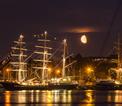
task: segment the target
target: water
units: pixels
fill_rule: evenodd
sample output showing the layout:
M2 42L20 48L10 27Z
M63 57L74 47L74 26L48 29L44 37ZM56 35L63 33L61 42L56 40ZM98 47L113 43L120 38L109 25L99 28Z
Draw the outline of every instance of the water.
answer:
M122 106L122 91L117 90L115 91L102 91L84 90L85 91L79 90L81 91L75 90L46 90L42 91L38 90L30 90L30 91L23 90L21 91L0 91L0 106Z

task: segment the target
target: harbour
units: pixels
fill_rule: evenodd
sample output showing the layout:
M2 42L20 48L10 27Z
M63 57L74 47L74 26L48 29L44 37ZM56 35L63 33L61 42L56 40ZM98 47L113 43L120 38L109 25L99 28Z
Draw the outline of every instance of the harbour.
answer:
M44 34L38 35L39 38L36 40L42 45L35 45L35 46L37 49L36 50L32 52L33 55L35 52L38 56L36 60L36 58L33 59L34 65L35 63L34 67L28 67L32 69L33 75L35 77L28 78L28 73L30 72L26 69L28 68L27 65L26 60L30 58L30 56L28 57L24 54L27 49L24 48L24 45L27 44L23 41L24 37L23 35L20 35L17 41L14 41L15 45L16 46L11 47L10 58L10 62L7 64L11 65L5 69L3 69L3 79L0 83L3 87L4 88L8 90L32 90L57 89L76 89L78 85L77 81L75 80L71 80L72 76L70 76L70 77L66 75L66 68L71 65L72 65L73 62L66 65L66 58L67 58L66 54L66 50L67 42L65 38L63 41L63 57L61 61L62 61L62 70L57 72L59 73L57 74L61 73L61 76L57 78L54 77L50 78L49 71L50 68L49 67L50 57L48 57L52 54L48 52L50 51L48 50L53 49L47 46L49 44L47 44L50 40L47 39L47 33L45 30ZM8 76L5 80L5 77L8 72ZM42 36L42 38L39 37ZM53 68L52 70L54 70ZM38 83L35 83L36 82Z
M1 0L0 3L0 106L122 106L122 35L122 0L77 0L78 1L72 0L40 0L36 1L32 0L14 0L10 1L5 0L3 1Z
M40 44L35 46L36 49L32 52L30 56L28 56L24 54L27 50L24 45L27 44L23 41L24 37L25 36L21 35L20 35L17 41L13 41L15 46L11 47L11 50L9 60L3 60L1 66L2 66L1 70L3 78L2 76L0 82L0 83L4 89L9 90L57 90L64 89L71 90L75 89L76 90L122 90L121 77L122 73L121 70L120 51L118 51L117 60L116 67L117 68L113 68L113 71L115 75L113 79L112 76L110 72L112 68L110 66L108 70L108 74L105 79L100 79L102 80L97 81L98 79L94 70L91 66L87 66L85 70L80 70L84 72L82 76L80 72L79 75L72 75L71 77L71 73L72 69L68 70L69 66L73 65L75 63L78 63L78 61L74 60L70 63L67 64L67 61L70 56L71 59L71 55L67 56L67 47L68 47L67 43L67 39L64 39L62 43L63 52L62 53L61 65L58 66L56 63L56 68L57 66L62 69L60 70L56 70L56 73L54 73L55 71L55 67L53 66L52 70L49 66L53 65L52 64L51 60L52 54L48 51L52 49L50 46L49 48L47 43L51 41L47 39L47 33L45 30L44 34L38 35L33 35L38 38L37 41ZM33 62L33 63L29 64L32 66L28 68L28 63L26 62L30 57ZM87 39L85 35L83 35L83 42L84 44L84 40L86 44L87 40ZM86 80L80 79L83 75L85 79L85 74L88 74ZM37 57L31 58L33 54L37 54ZM119 49L120 42L119 41L117 47L119 48L116 50L120 50ZM28 73L33 73L30 78ZM69 71L69 75L67 75L66 71ZM51 76L51 74L55 74L54 76ZM92 60L90 64L94 64L92 62ZM30 68L31 70L32 71L27 70ZM81 81L83 82L81 84L80 80ZM75 73L76 71L76 67L75 69ZM55 76L57 73L57 77ZM4 62L7 61L9 62ZM107 64L109 63L104 63ZM84 82L87 81L86 83ZM77 64L76 65L77 68Z

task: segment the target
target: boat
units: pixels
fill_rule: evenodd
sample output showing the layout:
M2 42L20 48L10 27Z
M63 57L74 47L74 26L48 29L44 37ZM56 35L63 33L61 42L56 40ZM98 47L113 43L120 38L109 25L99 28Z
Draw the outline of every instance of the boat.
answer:
M118 89L122 90L122 64L121 57L121 53L120 49L121 51L120 47L121 43L120 42L119 36L118 35L118 40L116 44L118 45L116 45L117 55L117 61L115 61L117 65L117 67L115 68L111 68L108 70L109 74L109 79L103 80L98 81L100 82L96 82L95 87L95 89L112 90L120 90ZM116 72L116 79L112 79L111 77L111 73L110 72L112 71Z
M66 65L66 59L70 56L66 56L66 51L67 41L65 38L63 41L63 54L62 58L63 56L62 61L62 74L60 75L63 75L59 78L56 78L48 83L49 87L49 88L56 89L77 89L78 87L78 82L77 81L72 79L74 77L72 76L67 76L66 73L66 68L69 68L67 67L71 65L75 62L73 60L73 62Z
M50 56L52 55L49 51L53 48L48 47L48 42L50 42L51 41L47 39L47 33L46 31L43 35L43 39L39 37L38 38L37 40L39 43L40 44L35 46L36 50L33 53L39 56L35 57L34 60L36 64L33 68L34 76L34 78L28 79L27 72L28 72L27 68L27 64L26 62L27 58L27 54L26 56L25 53L27 49L25 49L25 42L23 41L24 37L23 35L20 35L18 40L13 42L17 45L13 47L12 46L12 51L11 56L14 61L11 61L12 68L11 73L13 73L13 77L11 79L10 77L6 80L4 80L0 81L0 82L5 89L10 90L42 90L63 89L77 89L78 84L76 81L72 81L71 78L71 77L65 75L65 70L67 66L65 65L66 59L66 53L65 55L66 49L66 39L63 41L64 45L63 61L62 76L61 78L56 79L52 81L49 77L47 73L48 71L48 65L51 61L50 60ZM35 81L36 78L36 83ZM57 81L59 82L54 82ZM53 77L52 79L54 79Z
M3 87L8 90L32 90L47 89L47 84L42 83L38 82L40 83L34 83L33 80L35 78L30 79L26 78L28 77L27 74L27 62L26 64L27 55L25 55L25 53L27 50L25 47L24 36L22 35L20 35L17 41L14 41L14 45L15 46L11 47L12 51L11 54L11 58L12 58L10 63L12 67L12 69L7 71L9 72L9 77L8 79L4 79L0 81L0 85L1 83ZM43 60L46 61L46 56L45 55L44 53L41 54L43 54L43 58L45 56L45 57ZM44 45L46 45L47 40L42 40L44 41ZM44 52L48 49L46 47L42 48L44 49ZM45 65L46 66L45 62L44 61L43 66ZM44 69L43 67L43 72L42 72L43 74L45 70ZM36 53L38 53L37 50ZM45 35L46 37L46 32Z
M121 46L119 37L118 35L118 40L116 44L118 45L116 45L117 53L117 61L115 61L117 65L117 67L115 68L111 68L108 70L109 76L109 78L108 79L104 79L97 82L96 83L94 87L94 89L99 90L122 90L122 64L121 57L120 46L120 44ZM113 71L116 72L116 79L112 79L111 77L111 73L109 72Z
M96 83L93 87L93 89L98 90L115 90L119 88L119 87L115 82L114 80L109 80L105 79L107 80L101 80L97 82Z

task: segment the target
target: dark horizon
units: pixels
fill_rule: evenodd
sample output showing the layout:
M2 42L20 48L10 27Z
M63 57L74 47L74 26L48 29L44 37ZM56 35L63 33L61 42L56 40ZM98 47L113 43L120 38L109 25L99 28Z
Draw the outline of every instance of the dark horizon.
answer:
M71 52L75 54L79 53L84 56L106 56L112 53L113 52L114 42L116 42L118 33L119 33L121 38L122 30L121 32L122 24L122 12L121 14L122 6L122 1L120 0L100 0L102 1L94 0L91 1L87 0L66 0L68 1L63 0L59 1L53 0L52 1L48 0L36 0L38 1L30 0L17 0L19 1L14 0L10 1L4 0L5 1L0 1L0 57L6 56L8 53L10 49L12 42L18 38L21 33L24 35L28 45L33 41L32 35L42 33L46 30L53 39L55 36L60 43L65 38L69 39L68 40L70 51ZM88 38L88 43L85 45L81 44L80 39L81 35L82 35L85 33Z

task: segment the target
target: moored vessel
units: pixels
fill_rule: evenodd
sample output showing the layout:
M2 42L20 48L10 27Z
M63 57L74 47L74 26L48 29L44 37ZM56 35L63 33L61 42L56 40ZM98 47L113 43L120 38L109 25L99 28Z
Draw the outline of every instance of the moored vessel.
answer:
M73 62L66 65L66 60L67 60L69 56L67 56L66 51L67 44L67 40L65 38L63 41L63 54L62 58L63 56L62 61L62 70L61 77L60 78L56 78L48 83L49 87L49 88L58 89L77 89L78 87L78 82L76 80L72 79L73 77L74 76L70 76L66 75L66 70L68 67L74 63L74 60Z
M36 59L35 57L34 60L36 64L33 68L34 76L33 78L29 79L27 73L28 73L26 60L28 59L27 55L25 55L25 51L26 53L27 49L25 49L25 47L24 36L22 35L20 35L18 40L16 41L14 41L15 46L13 48L12 46L12 51L11 56L12 60L15 60L10 62L11 66L12 64L12 69L8 79L0 81L0 82L5 89L10 90L42 90L63 89L77 89L78 85L77 81L75 81L71 79L72 77L66 75L65 73L67 66L71 65L72 63L68 64L70 65L65 65L66 63L66 47L67 43L65 38L63 41L63 45L64 44L63 48L62 71L62 75L61 77L56 79L57 78L50 78L49 80L48 71L48 65L51 61L50 60L51 55L50 50L53 48L48 47L48 43L51 41L47 39L47 33L46 31L43 35L43 39L38 37L38 39L37 40L39 45L37 45L35 46L36 50L34 50L34 54L38 55ZM54 79L56 80L51 80Z
M26 78L28 77L27 74L27 62L26 64L27 55L25 55L25 53L27 49L25 47L24 36L22 35L20 35L18 40L16 41L14 41L14 46L10 49L12 49L11 55L11 59L12 58L10 63L12 68L12 69L7 71L9 71L9 77L8 79L4 79L0 81L0 82L5 89L10 90L30 90L34 89L34 90L38 89L36 90L41 89L47 89L47 84L39 83L41 82L35 83L33 81L34 78L30 79Z

